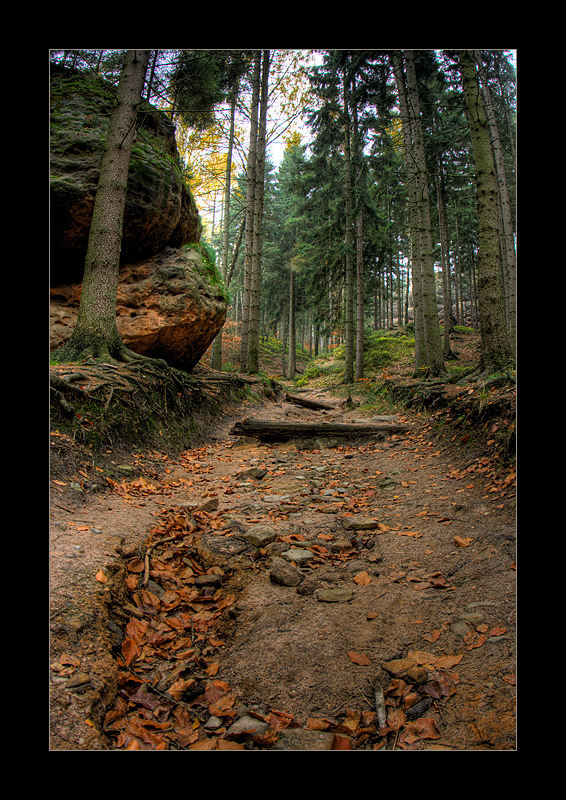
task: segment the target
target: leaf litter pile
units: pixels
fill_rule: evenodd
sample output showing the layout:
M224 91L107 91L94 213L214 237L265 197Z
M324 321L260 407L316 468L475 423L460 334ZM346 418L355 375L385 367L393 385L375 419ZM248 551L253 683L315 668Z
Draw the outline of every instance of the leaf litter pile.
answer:
M407 436L392 436L386 442L328 448L231 443L183 453L179 479L172 464L168 482L147 473L131 480L106 480L111 490L127 505L155 503L157 521L140 545L123 548L128 599L122 606L123 638L115 653L118 664L117 692L101 727L115 749L145 750L384 749L508 749L514 747L512 627L514 623L514 569L507 524L494 525L494 515L507 513L513 505L515 477L513 469L500 470L494 457L484 455L456 464L448 462L426 427ZM298 585L275 578L273 566L289 549L309 555L291 567L299 574ZM268 545L243 539L244 533L263 525L275 532ZM208 546L221 541L222 558L210 558ZM166 502L178 492L191 501ZM101 568L95 578L104 585L108 574ZM338 600L323 593L339 590L346 593Z

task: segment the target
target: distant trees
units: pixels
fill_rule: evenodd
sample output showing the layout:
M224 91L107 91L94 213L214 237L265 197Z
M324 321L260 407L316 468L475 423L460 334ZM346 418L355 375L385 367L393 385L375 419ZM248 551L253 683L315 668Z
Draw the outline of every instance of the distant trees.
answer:
M512 365L515 322L515 292L514 223L509 183L514 177L503 144L513 145L512 135L502 136L499 126L511 127L512 72L501 52L442 53L406 50L402 51L326 51L322 65L313 71L312 155L304 171L311 183L304 209L312 251L317 253L311 302L322 306L343 332L346 384L363 375L363 333L373 286L374 322L393 319L393 291L397 296L397 318L403 321L400 259L410 268L415 339L415 376L436 377L446 374L445 359L454 358L450 341L454 314L464 322L464 292L472 306L472 319L483 335L480 372L500 370ZM444 343L439 325L439 303L443 309ZM377 295L387 291L386 315ZM403 154L404 178L400 176L397 152ZM490 86L497 94L499 105L490 98ZM410 232L410 248L404 234Z
M478 373L501 370L514 363L516 283L514 197L514 72L506 51L360 50L317 50L317 66L307 67L307 51L254 50L152 51L143 96L151 99L178 122L180 152L187 157L188 177L202 188L207 181L222 200L221 222L210 233L220 255L222 273L234 296L233 318L239 325L238 349L229 356L244 371L257 372L259 338L275 330L293 349L286 367L293 376L294 343L308 342L315 350L337 341L344 346L346 384L363 377L364 339L369 330L413 322L415 335L414 375L434 377L446 374L446 360L455 357L451 347L452 319L479 327L483 339ZM270 110L280 108L280 133L301 110L310 130L310 139L294 134L276 172L267 157ZM120 51L53 51L55 60L86 67L115 78ZM223 361L219 336L212 363L219 369ZM299 75L309 76L309 96L301 95ZM199 166L193 156L206 147L209 153Z

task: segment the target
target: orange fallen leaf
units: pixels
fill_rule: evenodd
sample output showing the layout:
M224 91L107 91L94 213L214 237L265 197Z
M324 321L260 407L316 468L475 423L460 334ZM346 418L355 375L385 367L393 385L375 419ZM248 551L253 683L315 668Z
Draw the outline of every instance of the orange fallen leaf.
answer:
M169 687L168 692L175 700L181 701L185 693L196 684L196 680L194 678L190 678L187 680L183 680L181 679L175 682Z
M475 631L471 631L463 637L465 642L466 642L468 650L474 649L480 647L485 643L486 639L485 634L479 634Z
M335 734L332 741L331 750L352 750L352 744L350 739L348 736L337 734Z
M464 538L459 536L455 536L454 539L454 543L458 546L464 548L468 546L474 540L470 537L468 537Z
M399 708L389 712L387 716L387 723L388 727L394 730L398 730L405 724L406 720L406 716L403 710Z
M293 715L288 712L276 710L272 710L267 717L266 720L274 731L280 731L286 729L293 721Z
M504 634L507 630L507 628L503 627L494 627L489 631L489 635L492 636L499 636Z
M433 643L437 641L441 634L440 630L435 629L429 634L424 634L423 633L422 638L432 643Z
M59 659L59 663L62 665L79 666L81 662L79 658L62 653Z
M402 738L406 744L412 744L420 739L438 739L441 735L437 728L433 719L429 718L422 718L413 722L409 722L406 724L405 731Z
M102 582L100 583L105 583L108 581L108 577L105 573L103 569L102 569L97 572L97 573L95 577L97 581Z
M123 641L121 648L122 652L126 666L128 666L142 653L141 648L138 647L133 640L127 639Z
M243 744L233 741L221 739L217 739L217 748L215 749L222 750L244 750L246 749Z
M353 578L354 582L361 586L369 585L372 579L370 575L365 570L357 575Z
M360 665L371 666L372 663L368 657L363 654L360 654L353 651L349 651L348 655L353 663Z
M325 731L334 724L331 720L323 718L308 718L306 725L306 730L319 731Z

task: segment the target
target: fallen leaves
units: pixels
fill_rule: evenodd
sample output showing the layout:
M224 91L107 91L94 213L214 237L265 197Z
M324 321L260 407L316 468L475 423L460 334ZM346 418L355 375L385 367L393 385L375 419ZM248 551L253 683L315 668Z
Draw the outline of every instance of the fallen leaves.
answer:
M355 583L361 586L366 586L370 584L372 580L371 576L366 571L362 571L353 578Z
M224 477L221 484L210 481L201 496L201 506L190 510L169 509L160 524L151 531L150 577L166 590L160 594L141 584L148 555L132 558L127 566L127 581L136 613L129 619L121 649L122 663L119 691L114 709L107 715L105 730L122 749L247 749L229 731L237 716L238 695L221 677L219 649L225 645L214 629L223 612L235 601L218 585L200 586L196 579L214 575L195 556L194 539L207 530L223 536L238 536L238 529L226 530L215 492L229 494L239 490ZM332 733L332 749L354 749L365 745L379 749L384 743L406 749L424 739L439 739L438 723L425 712L453 694L459 679L453 671L464 654L445 655L416 650L408 653L410 665L394 674L384 694L386 715L380 724L376 712L347 707L337 718L311 716L304 725L305 729ZM316 532L317 545L306 535L294 533L279 535L278 541L299 542L316 556L313 567L333 561L359 558L363 547L373 537L389 531L416 540L429 533L432 523L451 525L452 519L428 507L422 482L429 476L419 472L419 481L399 480L401 499L413 493L420 499L413 520L414 504L403 520L392 521L403 503L395 504L390 515L377 508L374 487L359 486L358 497L347 497L341 481L327 482L327 497L309 504L302 499L295 506L336 515L337 525L354 533L352 551L336 553L330 544L337 536ZM409 572L391 572L389 578L413 590L452 590L448 578L429 564L426 569L402 566ZM268 727L251 738L257 747L272 747L283 730L300 726L289 713L271 710L256 717ZM345 660L352 674L371 675L375 664L374 650L363 653L364 645L352 641ZM133 481L112 484L127 503L143 495L164 493L158 482L138 478ZM245 522L285 521L296 507L282 501L264 515L260 504ZM478 628L464 639L467 650L481 647L490 636L504 635L502 627ZM480 471L488 465L478 462L473 469L455 470L445 480L463 480L468 489L480 474L494 481L497 477ZM379 583L379 572L361 570L348 575L359 588ZM449 549L469 547L473 540L470 536L444 536ZM429 625L421 639L435 645L447 627ZM209 471L203 458L184 463L185 470L193 475ZM510 473L496 485L504 492L515 481L514 473ZM413 549L413 544L393 538L397 548ZM439 455L423 449L414 459ZM413 551L431 553L416 541ZM434 537L443 536L443 528L434 525ZM269 473L270 477L286 473L282 468ZM211 717L216 717L216 728L207 727ZM415 522L422 531L400 523ZM378 617L377 612L368 612L367 620ZM172 542L164 539L173 533Z
M355 664L365 666L371 666L372 664L371 660L363 654L358 653L354 651L349 651L348 655L351 661Z
M476 627L476 629L468 632L464 637L465 642L468 650L478 648L484 645L488 638L502 636L507 632L507 628L500 626L495 626L491 629L486 625L483 624Z

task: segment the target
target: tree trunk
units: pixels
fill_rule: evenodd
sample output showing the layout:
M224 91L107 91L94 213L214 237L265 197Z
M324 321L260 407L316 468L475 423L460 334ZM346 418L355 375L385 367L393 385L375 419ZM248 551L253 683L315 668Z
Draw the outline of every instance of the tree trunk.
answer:
M230 435L237 435L264 438L289 438L299 436L315 436L348 437L364 435L377 435L386 433L395 434L410 431L410 425L390 423L380 424L313 422L315 423L302 423L248 418L236 423L230 431Z
M221 269L222 278L225 284L227 280L230 214L230 199L233 143L234 139L235 116L235 112L237 92L237 88L234 84L232 91L230 117L230 127L227 158L226 165L223 221L223 239ZM212 367L218 370L222 370L222 328L213 342L212 353Z
M502 230L504 244L502 250L504 258L504 271L506 287L506 306L508 325L512 347L515 352L516 334L516 257L511 208L500 137L487 80L483 79L480 84L489 126L501 206ZM481 53L476 51L476 57L478 68L482 67Z
M452 295L450 273L449 241L448 230L446 200L442 162L439 162L437 170L437 189L438 207L439 227L441 250L441 261L443 292L443 359L451 359L455 358L451 345L450 337L453 331L452 316Z
M293 381L296 373L296 325L295 302L295 277L292 264L290 268L289 291L289 360L288 377Z
M259 95L260 89L261 51L256 51L252 81L252 98L250 112L250 134L247 164L246 198L245 241L244 273L241 330L240 361L241 370L245 371L247 367L250 311L252 265L254 238L254 218L256 183L256 161Z
M264 187L266 143L266 122L268 99L268 86L270 51L266 49L263 54L257 149L256 154L256 187L254 209L253 236L253 248L250 299L250 306L248 340L247 372L253 374L259 372L259 339L260 317L261 267L263 228Z
M282 376L285 380L287 377L287 352L288 330L289 315L286 308L282 310L281 323L281 339L282 343L281 372Z
M126 200L128 174L138 108L141 98L150 54L150 50L127 50L117 92L117 104L111 115L99 178L89 236L77 323L70 338L51 357L60 362L81 360L87 357L124 361L137 357L125 347L117 330L116 317L116 305L124 212Z
M416 195L422 270L422 298L426 360L426 374L430 377L437 377L447 373L443 358L437 308L429 198L427 166L420 112L420 106L414 57L414 51L405 50L408 102L410 113L413 146L412 156L415 162Z
M356 275L357 279L356 292L357 303L356 326L356 365L355 374L356 380L361 380L364 375L364 284L363 257L363 215L360 207L357 218L356 259Z
M327 402L313 400L299 395L292 395L287 393L285 396L285 400L312 410L336 410L336 406Z
M461 72L471 134L475 162L479 227L478 299L481 341L481 356L479 370L482 375L514 367L514 356L504 314L497 206L497 185L488 124L477 75L473 51L459 50Z
M347 75L347 66L344 67L343 88L344 110L345 119L344 130L345 179L345 202L346 206L345 221L345 346L345 369L344 384L350 384L354 383L354 322L353 318L354 304L354 271L353 252L354 238L352 224L352 186L350 132L349 97L349 81Z
M424 320L422 310L422 279L421 246L418 231L417 199L416 194L416 175L414 159L412 153L412 133L404 71L400 54L395 51L392 55L392 65L396 83L400 109L405 156L407 180L407 189L411 244L412 285L413 297L413 314L415 330L415 376L419 377L427 362L424 334Z

